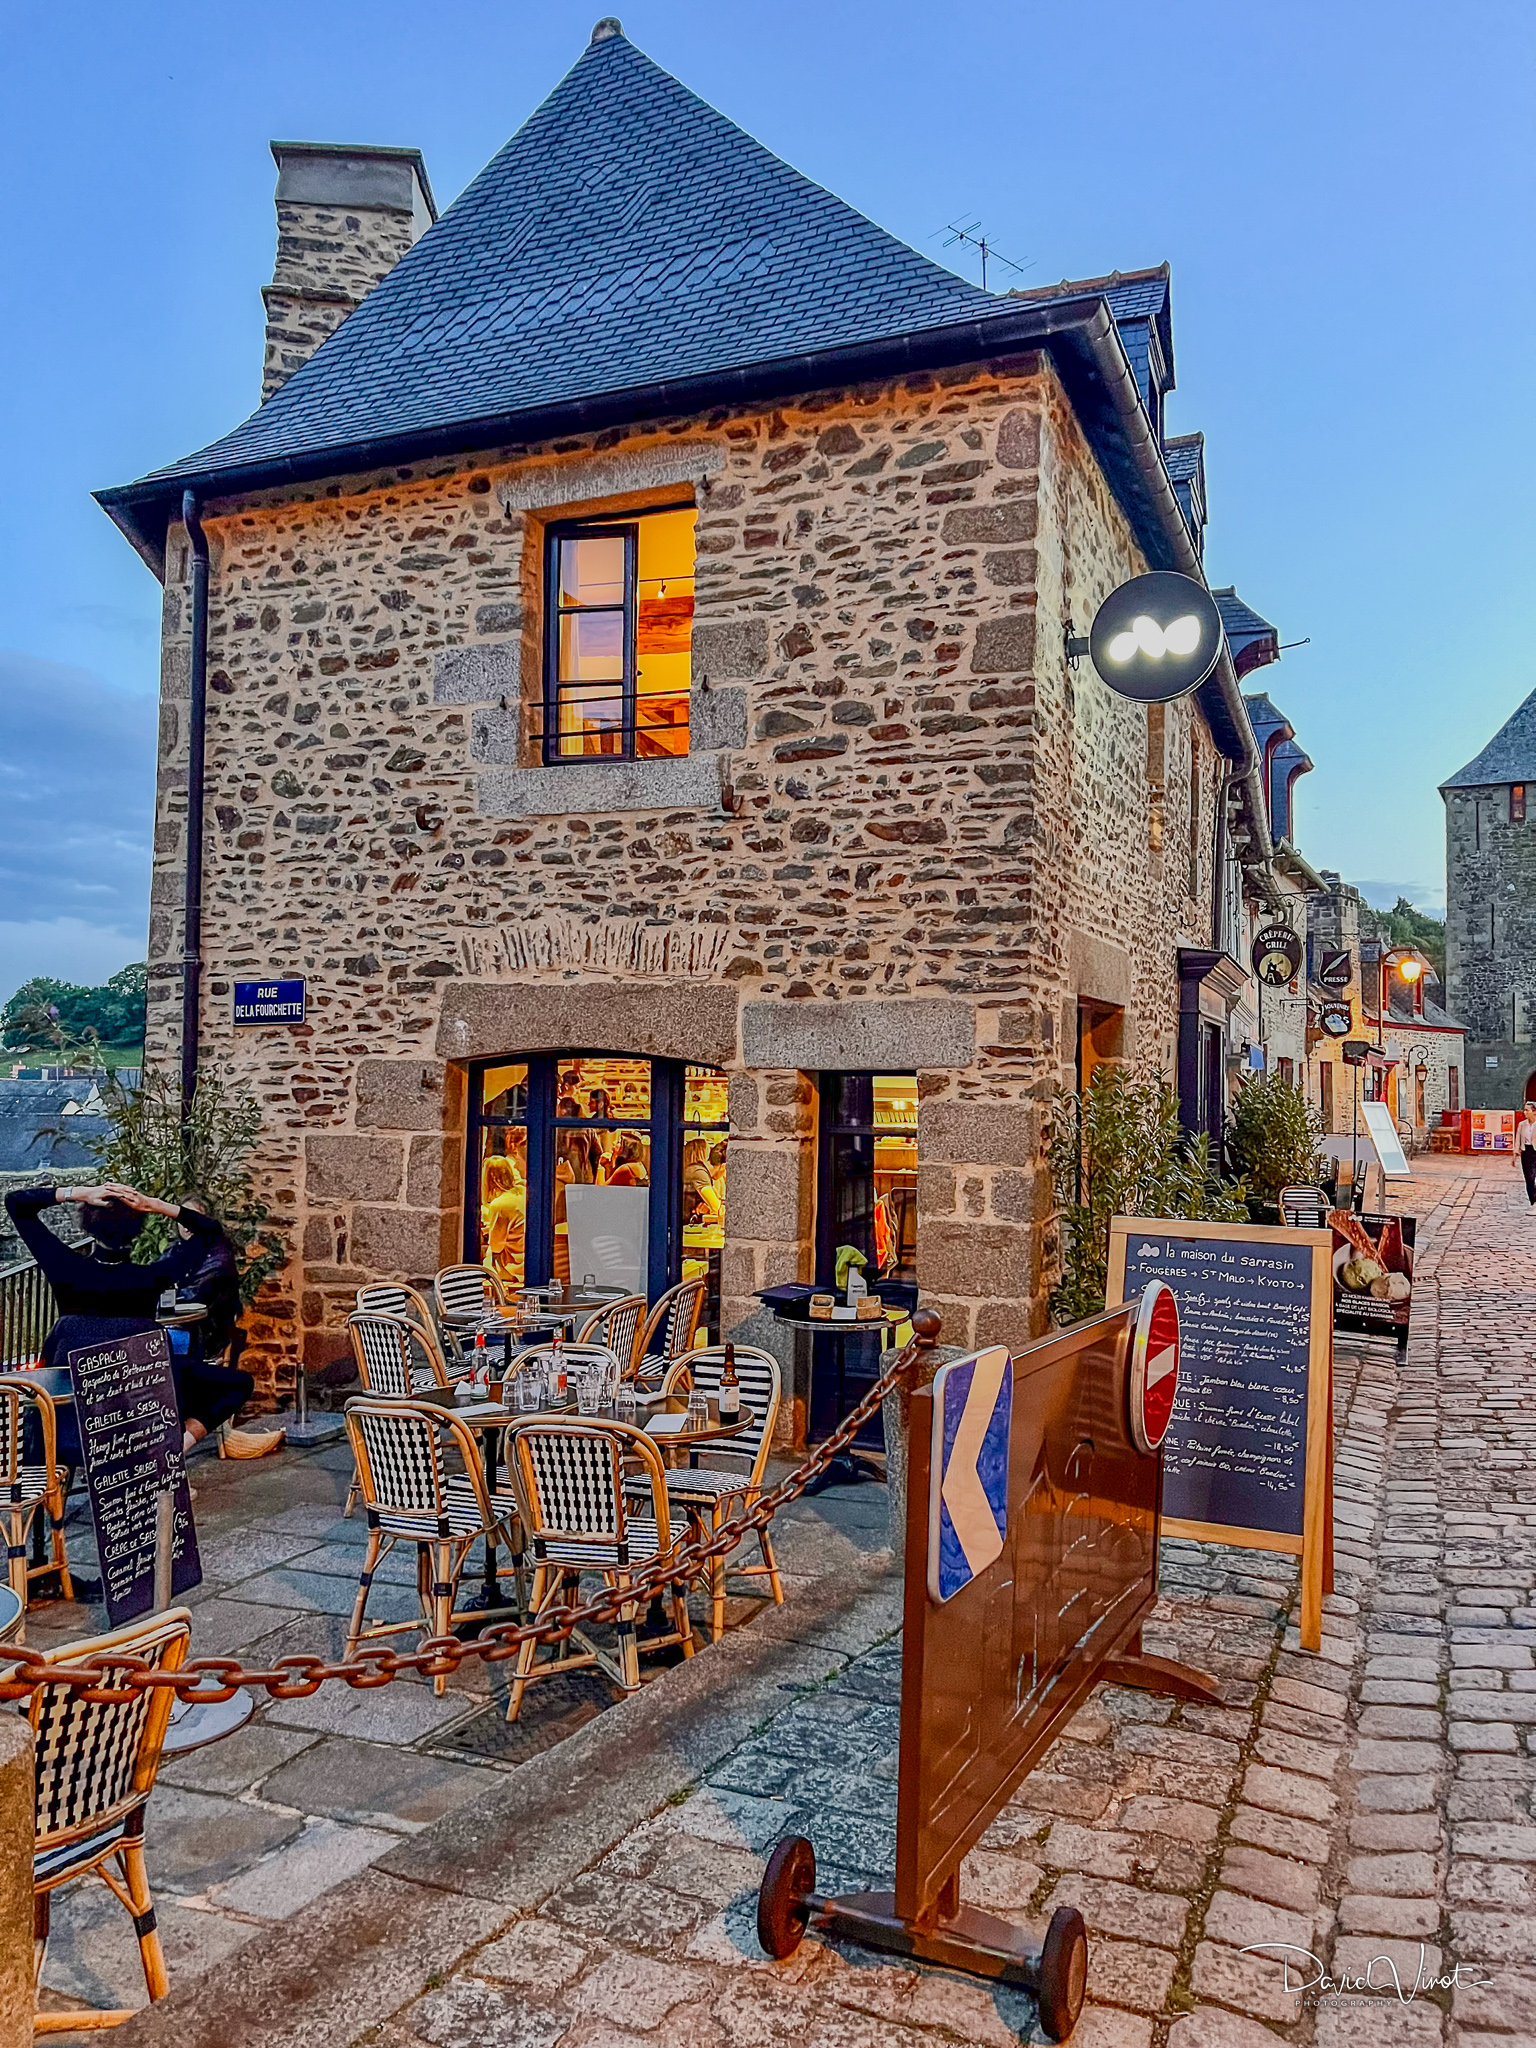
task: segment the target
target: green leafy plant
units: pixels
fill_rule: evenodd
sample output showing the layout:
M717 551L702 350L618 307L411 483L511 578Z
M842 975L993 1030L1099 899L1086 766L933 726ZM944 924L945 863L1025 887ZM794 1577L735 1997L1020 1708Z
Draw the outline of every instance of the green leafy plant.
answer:
M183 1123L179 1091L165 1075L151 1071L138 1088L125 1088L113 1079L102 1086L102 1103L112 1123L111 1134L93 1143L103 1176L172 1202L194 1193L203 1197L225 1230L239 1257L241 1305L250 1306L266 1279L285 1264L286 1249L257 1190L249 1162L260 1133L261 1111L254 1097L231 1092L206 1070L198 1081L189 1118ZM154 1260L168 1247L175 1225L170 1218L150 1217L134 1246L134 1258L142 1264Z
M1062 1325L1099 1312L1105 1306L1109 1221L1116 1214L1166 1218L1238 1220L1246 1217L1246 1189L1223 1183L1212 1166L1205 1137L1194 1138L1180 1125L1176 1095L1161 1075L1139 1076L1118 1061L1097 1066L1086 1090L1060 1098L1054 1117L1049 1160L1061 1236L1060 1277L1050 1299L1055 1320Z
M1319 1152L1321 1120L1300 1089L1279 1075L1254 1075L1242 1083L1228 1123L1227 1150L1232 1167L1245 1178L1253 1195L1262 1202L1275 1203L1283 1186L1317 1183L1329 1169Z

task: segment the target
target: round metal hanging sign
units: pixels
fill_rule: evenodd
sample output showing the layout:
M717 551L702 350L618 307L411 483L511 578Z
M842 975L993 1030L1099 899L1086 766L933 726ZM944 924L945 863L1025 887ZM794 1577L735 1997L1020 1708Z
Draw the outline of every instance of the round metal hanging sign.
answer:
M1302 941L1290 925L1278 922L1263 927L1255 936L1252 954L1254 970L1260 980L1271 985L1282 985L1294 980L1299 973L1303 957Z
M1322 1030L1329 1036L1342 1039L1348 1036L1353 1024L1351 1009L1347 1004L1324 1005L1318 1016Z
M1214 669L1222 647L1222 624L1216 605L1204 586L1188 576L1160 570L1133 579L1112 592L1100 607L1090 630L1089 651L1095 669L1106 684L1122 695L1146 702L1168 702L1196 689Z
M1151 1281L1143 1294L1132 1338L1129 1380L1129 1419L1132 1438L1140 1452L1150 1454L1158 1449L1170 1425L1177 1390L1179 1361L1179 1320L1175 1296L1164 1283Z

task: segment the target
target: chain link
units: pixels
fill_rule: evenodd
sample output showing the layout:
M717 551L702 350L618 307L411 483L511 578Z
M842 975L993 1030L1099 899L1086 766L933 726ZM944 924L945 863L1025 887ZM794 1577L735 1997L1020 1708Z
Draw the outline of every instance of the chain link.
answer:
M405 1675L450 1676L468 1659L478 1657L494 1663L513 1658L524 1643L554 1644L588 1623L609 1624L679 1582L691 1582L712 1559L729 1554L745 1535L764 1530L778 1512L805 1492L901 1385L921 1350L932 1348L935 1330L916 1336L832 1433L786 1478L718 1528L633 1571L627 1588L607 1588L578 1605L560 1604L545 1610L536 1621L487 1625L477 1637L427 1636L412 1653L367 1647L336 1663L306 1652L287 1655L267 1669L252 1669L231 1658L194 1658L176 1671L155 1670L134 1656L97 1656L77 1665L46 1664L41 1653L20 1645L0 1650L0 1699L22 1699L42 1687L71 1686L88 1702L123 1704L142 1691L162 1688L197 1704L227 1701L242 1686L264 1689L273 1699L290 1700L313 1695L323 1683L339 1680L358 1690L377 1688Z

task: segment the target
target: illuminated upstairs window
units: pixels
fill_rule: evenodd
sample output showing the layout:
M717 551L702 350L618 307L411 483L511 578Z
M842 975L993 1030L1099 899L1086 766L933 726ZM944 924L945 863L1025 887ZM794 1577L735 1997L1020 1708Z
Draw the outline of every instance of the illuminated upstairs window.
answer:
M548 529L546 563L546 667L544 759L548 762L590 758L643 759L686 755L689 750L689 691L695 580L695 507L689 505L611 519L567 523Z

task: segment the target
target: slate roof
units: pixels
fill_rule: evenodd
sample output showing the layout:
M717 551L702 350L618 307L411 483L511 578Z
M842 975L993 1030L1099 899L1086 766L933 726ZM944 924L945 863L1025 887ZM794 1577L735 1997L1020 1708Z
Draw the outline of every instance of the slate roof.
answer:
M1130 273L1115 272L1087 280L1063 280L1054 285L1017 290L1009 295L1016 299L1040 301L1071 297L1104 296L1117 323L1144 319L1156 325L1171 388L1175 382L1170 299L1170 266L1166 263Z
M88 1141L110 1136L111 1124L106 1115L63 1113L65 1102L84 1102L95 1085L88 1079L60 1082L0 1081L0 1172L22 1172L35 1168L99 1167L97 1155L88 1148Z
M1442 792L1450 789L1529 782L1536 782L1536 691L1533 691L1474 759L1440 786Z
M1165 440L1163 452L1170 479L1176 483L1184 480L1203 476L1204 435L1199 431Z
M1278 637L1277 629L1243 601L1232 586L1211 589L1211 593L1221 615L1223 624L1230 640L1268 635Z
M983 291L920 254L796 171L668 74L618 32L596 40L499 153L310 360L235 432L143 481L198 478L424 430L1009 311L1009 300Z

